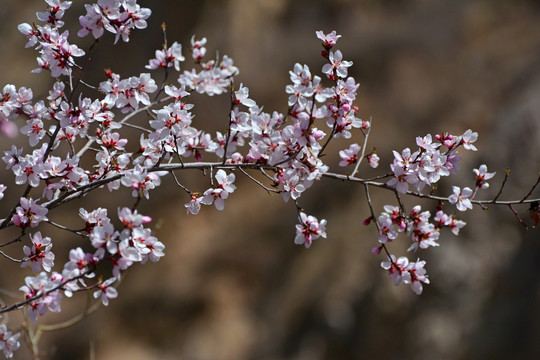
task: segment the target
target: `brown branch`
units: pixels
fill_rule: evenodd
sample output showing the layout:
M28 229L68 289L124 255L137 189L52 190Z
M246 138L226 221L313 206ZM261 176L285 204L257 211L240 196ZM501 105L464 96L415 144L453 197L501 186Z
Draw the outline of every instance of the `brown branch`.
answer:
M532 187L525 197L520 201L523 202L532 194L532 193L536 187L540 182L540 173L539 175L536 182Z
M58 285L53 288L42 293L40 292L36 295L23 301L13 304L13 305L0 308L0 314L2 314L14 310L19 309L28 304L53 292L61 289L70 282L75 281L82 278L86 275L92 271L87 271L80 274L73 278L64 281Z
M509 176L510 171L509 169L505 169L505 177L502 183L498 193L497 194L493 200L495 202L496 202L500 195L501 195L505 185Z

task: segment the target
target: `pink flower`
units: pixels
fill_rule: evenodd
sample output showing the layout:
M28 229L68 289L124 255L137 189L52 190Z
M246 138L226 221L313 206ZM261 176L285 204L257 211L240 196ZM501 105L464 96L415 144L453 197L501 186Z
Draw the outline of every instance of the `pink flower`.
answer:
M117 298L118 294L118 293L116 289L110 285L116 281L117 279L113 277L100 284L97 285L98 289L100 289L93 293L93 297L96 299L101 298L103 305L108 306L109 302L109 299Z
M181 44L174 42L171 47L165 50L156 50L155 54L155 58L150 60L148 65L144 66L148 69L156 69L160 67L166 68L174 66L175 70L180 72L180 63L186 59L182 56L181 49Z
M74 249L70 249L69 256L70 261L66 263L64 269L73 272L74 277L85 272L85 276L90 278L95 276L94 271L96 265L100 260L92 254L84 252L82 248L78 247Z
M420 261L418 258L417 262L411 263L406 267L407 272L403 274L403 283L411 285L411 289L418 295L422 294L423 289L422 282L426 284L430 283L424 267L426 263L425 261Z
M395 230L394 225L392 219L388 213L383 213L378 217L379 229L379 234L378 241L383 244L392 241L397 238L398 234Z
M396 190L401 193L406 193L408 190L410 184L416 184L419 180L417 175L413 172L409 171L405 171L405 168L399 166L391 163L391 167L394 173L394 178L390 179L386 184L391 186L396 185Z
M161 180L158 172L154 172L148 173L146 168L144 168L140 165L136 165L134 169L125 172L125 176L121 178L121 183L125 186L132 188L132 196L135 197L143 196L147 199L149 199L149 190L154 189L161 184Z
M25 280L26 285L22 286L19 290L25 293L26 300L38 296L40 297L27 304L27 314L33 324L36 322L38 315L43 316L49 311L58 312L61 310L60 303L62 296L59 291L53 291L45 295L49 291L53 289L57 286L58 279L51 277L50 279L47 273L42 272L35 277L26 277Z
M306 215L304 212L300 212L299 216L300 224L296 224L296 231L295 244L302 245L303 243L307 249L311 246L312 241L320 237L326 238L326 225L327 221L323 219L319 222L315 217Z
M249 90L248 88L243 86L243 84L240 84L240 88L235 92L235 104L241 104L249 108L256 106L256 102L254 100L250 99L249 98Z
M347 68L353 65L353 61L347 61L343 60L343 56L340 50L335 51L337 52L329 52L329 64L325 64L322 69L323 73L330 77L334 77L334 70L338 77L342 78L346 78L348 73Z
M448 200L451 204L455 204L457 209L461 211L466 211L466 209L472 209L472 204L469 198L473 193L473 192L470 188L466 187L462 190L456 186L452 186L453 194L449 196Z
M321 31L316 31L316 36L323 42L323 46L328 50L335 46L337 41L341 36L342 35L337 35L336 31L335 30L328 34L325 34Z
M201 204L208 205L214 204L217 210L222 211L225 205L225 201L224 200L228 198L229 193L225 190L221 188L213 189L212 188L207 190L203 193L203 197L200 201Z
M233 193L237 187L233 184L235 180L235 175L231 173L227 175L225 171L223 169L219 169L216 174L215 177L219 185L219 187L223 189L229 193Z
M52 247L51 238L47 237L42 238L41 232L37 231L34 235L30 235L32 243L32 248L26 246L22 247L24 252L27 257L20 267L26 268L29 263L31 268L35 273L39 273L42 269L48 272L50 272L54 264L54 260L55 258L54 254L50 251Z
M399 285L403 282L403 274L406 273L406 269L409 264L409 260L405 257L400 257L396 260L395 256L391 254L391 257L386 261L381 262L381 267L386 270L388 270L388 274L394 282L395 287Z
M27 124L20 129L21 132L29 137L29 142L32 147L36 146L40 140L44 137L46 133L43 122L40 119L37 118L33 119L28 119Z
M21 334L16 334L12 335L11 331L8 331L6 326L3 323L0 327L0 350L2 350L6 358L13 358L13 352L17 350L20 346L20 342L18 340Z
M357 162L357 157L358 153L361 149L360 145L356 143L352 144L351 144L349 148L344 150L339 151L339 154L342 160L340 161L339 166L345 167L346 166L353 164Z
M201 203L202 197L198 197L192 194L190 202L189 202L183 206L185 206L187 210L187 214L191 214L190 213L194 215L198 214L201 208Z
M480 165L479 169L473 169L473 171L476 175L476 186L479 188L486 189L490 186L489 185L486 180L490 179L494 177L496 173L495 172L491 173L487 173L487 167L485 164L481 164L483 165Z
M472 143L476 141L478 137L478 133L477 132L473 132L471 131L473 130L469 129L462 135L461 140L461 142L463 145L465 149L470 150L477 151L477 149Z
M191 39L192 56L195 61L200 62L204 57L206 53L206 48L203 46L206 44L207 40L204 36L201 40L196 40L194 34Z
M37 227L40 222L48 220L49 219L45 216L48 212L48 209L38 204L32 199L28 199L23 197L24 198L20 198L20 206L16 207L16 212L13 216L12 220L15 225L22 228L29 226L33 228Z

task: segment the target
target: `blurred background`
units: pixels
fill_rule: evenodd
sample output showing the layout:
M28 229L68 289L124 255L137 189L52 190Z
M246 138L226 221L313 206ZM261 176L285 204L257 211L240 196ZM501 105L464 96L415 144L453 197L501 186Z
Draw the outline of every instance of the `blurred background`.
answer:
M327 239L318 239L309 250L294 244L296 209L278 196L271 196L237 173L238 190L228 199L223 213L207 206L197 217L185 215L186 194L167 181L140 210L153 217L155 235L166 245L166 255L160 262L137 266L127 273L119 287L119 298L70 329L44 334L40 343L43 359L97 359L276 360L387 359L540 359L540 230L525 231L508 208L479 209L460 215L468 224L458 237L443 231L439 247L420 253L432 282L419 297L406 286L396 287L379 265L383 258L369 253L377 240L376 229L360 224L369 214L362 187L328 180L316 184L299 201L308 213L328 220ZM458 135L470 128L479 133L476 153L462 153L461 174L439 183L447 197L451 185L474 186L473 169L484 163L497 174L489 190L479 193L478 198L494 198L507 168L512 170L501 199L520 199L529 191L540 171L540 7L536 1L472 0L409 1L397 0L310 0L142 1L138 3L153 10L146 31L135 31L130 43L112 47L113 37L107 33L93 53L84 80L95 85L104 79L105 66L125 77L147 71L144 66L162 44L161 23L166 21L168 42L180 41L186 50L192 35L208 37L208 54L230 55L241 71L236 81L249 87L251 97L268 111L287 109L285 89L294 62L306 63L315 74L323 64L315 30L336 31L344 37L337 43L345 58L355 62L349 73L361 83L357 101L361 117L374 119L370 142L382 159L379 170L362 169L361 177L387 173L392 151L415 146L415 137L447 131ZM35 22L35 11L45 9L45 2L34 0L16 1L0 0L0 82L33 88L36 98L43 97L52 82L49 74L31 75L36 56L16 27L20 22ZM110 195L105 189L75 203L72 208L56 209L48 217L76 227L82 224L76 213L79 206L89 210L106 205L112 218L118 206L132 203L128 190ZM188 100L196 105L194 126L210 131L225 130L229 96L209 98L193 94ZM16 294L26 274L14 264L0 261L0 287ZM40 319L43 324L67 319L84 309L84 299L63 302L64 313ZM61 263L61 249L82 241L44 227L55 240L57 263ZM193 190L204 190L208 180L196 172L179 175ZM67 27L74 36L78 29L76 18L85 11L77 0L67 14ZM376 214L396 200L384 191L372 190ZM328 162L337 172L337 151L348 146L346 142L330 148ZM409 241L403 237L390 247L395 255L404 255ZM2 214L16 198L16 190L2 202ZM0 174L1 182L14 189L11 176ZM31 358L24 345L14 358ZM516 208L531 227L526 206ZM2 137L0 150L7 150L12 142ZM77 42L85 50L91 42L88 37ZM20 314L11 313L10 325L20 321ZM4 291L1 299L9 304L15 301ZM26 139L18 137L16 144L27 147ZM432 210L436 204L425 202L422 208ZM362 142L359 132L350 142ZM408 209L417 202L407 200Z

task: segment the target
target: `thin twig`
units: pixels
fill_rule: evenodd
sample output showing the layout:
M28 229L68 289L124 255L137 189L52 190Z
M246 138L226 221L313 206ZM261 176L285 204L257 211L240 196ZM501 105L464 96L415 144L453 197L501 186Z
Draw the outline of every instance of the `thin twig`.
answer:
M236 97L234 88L234 84L233 80L231 80L230 89L230 93L231 109L228 114L228 128L226 134L226 139L224 147L224 152L222 162L224 165L227 159L227 154L229 142L231 137L230 134L231 133L232 115L233 111L236 104Z
M71 232L80 236L84 238L88 238L88 235L81 232L81 230L77 230L71 229L59 224L54 222L50 220L46 220L45 222L50 224L60 229Z
M171 171L170 173L173 177L173 178L177 185L190 195L192 195L192 192L189 190L179 182L175 173Z
M253 177L243 169L241 167L239 170L250 179L257 184L267 191L269 193L281 193L281 191L269 188L266 186L261 182Z
M493 200L493 202L496 202L500 195L501 195L507 180L509 176L510 171L509 169L505 169L505 176L502 183L498 193L497 194Z
M364 137L364 141L361 152L361 155L357 160L356 166L351 174L351 176L355 176L359 169L359 167L365 155L365 153L369 136L372 126L372 119L370 119L370 125L367 130Z
M0 254L6 258L12 261L17 263L21 263L29 261L29 259L24 260L23 258L23 260L19 260L12 257L6 254L2 251L0 251Z
M517 212L510 203L508 206L514 214L518 220L518 222L524 226L525 230L528 230L528 228L527 226L521 218Z
M12 240L2 244L0 244L0 248L11 244L16 242L20 242L24 235L25 235L25 231L23 230L21 234L16 238Z
M540 182L540 173L539 175L536 182L532 187L529 192L525 195L521 201L522 202L524 202L532 193L536 187Z

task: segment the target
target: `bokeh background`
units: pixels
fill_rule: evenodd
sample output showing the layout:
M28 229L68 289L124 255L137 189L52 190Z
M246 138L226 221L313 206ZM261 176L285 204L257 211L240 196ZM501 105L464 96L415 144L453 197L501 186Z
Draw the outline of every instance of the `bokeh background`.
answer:
M406 286L396 287L379 266L382 256L374 257L369 250L376 245L376 229L360 224L369 214L362 187L328 180L315 184L300 201L309 213L328 220L328 238L319 240L308 250L293 244L296 209L237 174L239 188L227 201L224 213L205 207L199 216L187 216L183 205L190 199L168 180L140 210L153 216L155 233L166 246L166 256L158 263L134 267L121 282L118 299L72 328L44 334L40 343L43 359L156 359L221 360L415 359L540 359L540 230L525 231L508 208L493 208L460 214L468 224L459 238L445 231L440 237L441 246L422 253L432 282L419 297ZM176 40L187 46L192 34L208 37L208 52L231 55L240 70L237 82L249 86L251 97L268 110L286 111L288 72L296 62L307 63L314 73L323 65L315 30L336 31L344 36L338 44L346 59L355 62L349 73L361 83L357 103L362 117L374 119L370 141L381 157L381 170L363 170L362 177L387 172L392 151L414 146L416 136L445 131L460 134L469 128L479 132L478 153L464 153L461 174L439 184L448 196L450 185L474 186L472 169L483 163L498 174L490 189L478 197L494 197L507 167L512 170L502 198L520 199L537 179L540 164L540 7L536 1L472 0L365 0L251 0L205 1L141 0L140 4L153 10L147 30L135 32L130 43L112 47L112 36L105 36L93 54L84 79L95 84L104 79L103 68L108 67L124 76L139 74L162 43L160 24L166 21L169 44ZM0 82L32 87L38 98L51 86L50 76L31 74L36 57L16 28L18 23L35 21L35 11L44 8L45 2L34 0L16 1L0 0ZM105 190L50 214L52 219L79 226L76 209L106 206L112 216L119 205L132 203L127 190L110 197ZM225 130L228 96L209 98L193 95L195 126L210 130ZM1 300L11 303L26 274L3 259L0 264ZM66 312L39 320L50 324L71 317L84 307L84 299L63 302ZM55 237L58 263L61 249L82 241L47 228ZM207 180L197 172L179 175L191 188L205 190ZM395 199L388 193L372 190L376 212ZM67 28L77 33L76 15L83 13L80 0L68 12ZM331 147L328 163L337 171L337 151L349 144ZM390 248L397 254L404 254L407 241L404 237ZM14 358L30 359L29 351L22 348ZM9 186L13 180L4 172L0 180ZM9 148L11 141L1 138L1 151ZM21 315L12 313L9 324L16 324ZM526 207L517 208L528 223ZM8 201L13 192L2 202L2 214ZM78 43L87 49L89 38ZM14 142L27 146L21 136ZM421 203L427 210L436 204Z

